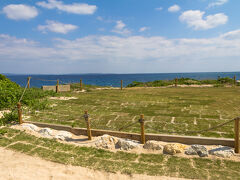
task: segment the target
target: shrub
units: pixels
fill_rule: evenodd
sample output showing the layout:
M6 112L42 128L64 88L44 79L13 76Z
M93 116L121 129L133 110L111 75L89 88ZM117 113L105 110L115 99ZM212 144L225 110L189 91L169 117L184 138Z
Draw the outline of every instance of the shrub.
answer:
M4 114L3 118L0 118L0 125L5 125L10 123L17 122L18 118L18 115L16 111L13 111L9 113L4 113Z
M216 80L199 80L188 78L179 78L177 83L180 85L193 85L210 84L216 85L223 84L232 84L234 83L233 79L229 78L230 77L226 77L224 78L219 78ZM173 80L157 80L150 82L142 82L134 81L130 84L127 85L127 87L145 87L143 86L150 87L156 87L165 86L174 85L175 83L175 79ZM240 83L237 83L237 85L240 85Z
M11 108L15 106L19 100L24 90L24 88L22 88L14 82L13 82L7 78L5 76L0 74L0 109L2 109ZM38 109L40 110L46 108L48 104L47 100L43 100L44 97L49 96L54 96L56 93L52 91L42 91L41 89L37 88L31 88L27 89L22 99L21 103L30 107L34 109Z
M217 82L221 84L233 84L234 82L235 81L231 78L227 77L223 78L218 78Z

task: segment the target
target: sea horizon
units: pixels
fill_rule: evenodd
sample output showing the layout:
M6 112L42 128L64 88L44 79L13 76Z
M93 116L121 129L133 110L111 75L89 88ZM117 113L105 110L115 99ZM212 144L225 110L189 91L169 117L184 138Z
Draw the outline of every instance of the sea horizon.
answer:
M171 80L175 78L189 78L198 80L209 79L216 79L220 76L221 77L228 77L233 78L235 75L237 79L240 79L240 72L195 72L191 73L187 72L185 73L138 73L132 74L134 73L129 74L107 73L93 73L71 74L17 74L3 73L7 77L18 84L23 87L26 85L27 79L29 77L31 77L31 87L36 87L40 88L44 85L55 85L57 80L59 80L60 84L64 84L79 83L81 78L84 84L103 86L121 87L120 81L123 80L123 85L124 87L133 82L133 81L146 82L158 80Z
M0 74L7 75L93 75L104 74L108 75L108 74L112 75L113 74L113 75L132 74L173 74L182 73L186 74L193 73L240 73L240 71L197 71L193 72L151 72L153 73L149 72L141 73L140 72L136 73L1 73Z

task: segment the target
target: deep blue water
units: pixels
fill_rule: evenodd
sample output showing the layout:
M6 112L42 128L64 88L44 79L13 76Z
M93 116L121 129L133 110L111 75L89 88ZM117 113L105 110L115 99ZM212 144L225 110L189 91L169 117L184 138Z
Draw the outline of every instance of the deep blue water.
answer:
M149 81L160 80L171 80L171 79L184 77L185 78L191 78L200 80L205 79L217 79L218 76L223 77L228 77L232 78L235 74L238 80L240 77L240 72L205 72L203 73L165 73L143 74L77 74L55 75L21 75L9 74L5 74L8 78L20 85L25 86L27 82L27 77L30 76L32 77L31 82L31 87L40 87L43 85L55 85L57 81L43 81L37 79L51 80L55 80L60 79L60 84L65 83L77 83L82 79L84 84L98 85L103 86L107 86L120 87L120 81L123 80L123 85L125 86L135 81L145 82Z

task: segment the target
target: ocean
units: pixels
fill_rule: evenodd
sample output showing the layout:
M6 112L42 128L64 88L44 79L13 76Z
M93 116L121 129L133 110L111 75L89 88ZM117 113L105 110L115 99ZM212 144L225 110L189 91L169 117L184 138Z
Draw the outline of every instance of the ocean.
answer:
M233 78L235 74L238 80L240 77L240 72L200 72L196 73L157 73L135 74L75 74L53 75L44 75L30 74L26 75L10 74L3 74L7 77L18 84L23 87L27 84L27 79L30 75L32 78L30 82L31 87L37 87L39 88L44 85L55 85L57 81L53 81L55 80L60 79L60 84L77 83L82 79L83 83L86 84L104 86L120 87L121 80L123 80L123 86L126 86L134 81L146 82L150 81L159 80L171 80L171 79L184 77L185 78L191 78L199 80L206 79L216 79L220 76L221 77L228 77Z

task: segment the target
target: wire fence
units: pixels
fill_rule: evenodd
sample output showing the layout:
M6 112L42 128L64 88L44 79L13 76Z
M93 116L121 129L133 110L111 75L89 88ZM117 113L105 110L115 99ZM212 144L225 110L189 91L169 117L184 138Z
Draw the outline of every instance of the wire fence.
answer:
M217 129L226 125L233 122L234 121L238 119L240 119L239 117L237 117L235 118L230 120L223 123L217 125L213 127L201 130L195 131L165 131L152 127L145 125L145 128L150 128L154 130L159 133L163 133L176 134L188 134L201 133L206 132ZM136 124L140 122L138 121L140 120L136 121L127 125L125 125L118 129L118 131L121 131L125 129L125 130L130 127L131 127ZM146 122L152 122L150 121L143 121Z
M209 128L205 129L198 130L192 131L193 130L181 131L172 131L164 130L157 128L151 126L151 127L146 124L145 127L146 129L150 129L156 131L157 133L172 134L191 134L202 133L214 130L222 127L228 124L234 122L232 121L238 120L240 119L239 117L235 117L237 118L232 119ZM144 123L147 122L152 122L150 121L144 121L143 117L142 119L141 117L139 120L129 123L119 128L118 131L126 130L131 127L139 123L141 124L141 128L143 127L144 130ZM93 125L98 126L100 128L107 130L112 130L112 128L107 126L107 124L104 126L99 126L94 121L90 122L89 118L89 114L85 115L85 121L86 119L88 129L90 128L90 124ZM19 99L18 102L21 103L28 88L29 88L30 82L30 78L28 78L28 82L27 82ZM36 80L47 81L52 81L57 82L57 87L59 83L59 80L49 80L36 78L32 78L32 79ZM12 111L17 109L17 106L15 106L12 110ZM21 110L22 112L22 109Z
M224 126L225 125L230 123L237 119L239 119L239 117L232 119L228 121L217 125L213 127L201 130L193 131L166 131L158 129L154 127L152 127L145 125L145 127L146 129L151 128L153 130L154 130L159 133L177 134L186 134L201 133L210 131ZM30 79L38 80L43 81L59 82L59 80L49 80L45 79L35 78L30 77L29 79L28 77L28 82L26 84L18 102L20 103L22 100L26 91L29 86L30 82ZM118 129L118 131L120 131L128 129L130 127L131 127L140 122L140 120L136 120L138 121L135 121L126 125L125 125ZM102 128L106 129L110 129L110 128L106 126L102 126ZM17 106L15 106L11 109L14 110L18 109L17 108ZM91 123L92 125L96 123L93 120ZM146 122L152 122L150 121L143 121Z

